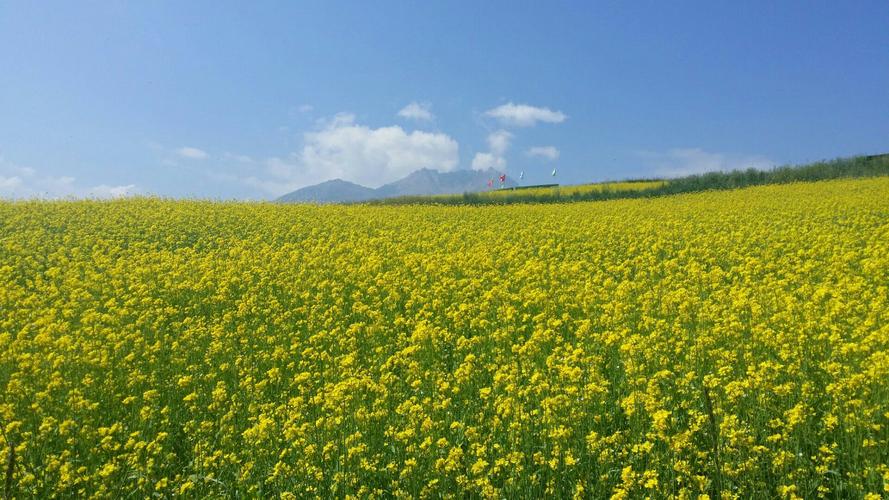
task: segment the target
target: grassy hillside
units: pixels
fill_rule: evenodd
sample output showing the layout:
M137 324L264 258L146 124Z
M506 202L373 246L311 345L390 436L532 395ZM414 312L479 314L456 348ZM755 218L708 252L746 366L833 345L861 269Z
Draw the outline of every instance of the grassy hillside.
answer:
M710 190L731 189L760 185L815 181L842 178L867 177L889 175L889 154L837 159L798 166L784 166L764 171L752 169L742 171L714 172L671 179L656 179L602 183L521 190L498 190L483 192L433 196L411 196L368 201L369 204L390 205L417 204L472 205L526 203L556 203L568 201L586 201L659 196Z

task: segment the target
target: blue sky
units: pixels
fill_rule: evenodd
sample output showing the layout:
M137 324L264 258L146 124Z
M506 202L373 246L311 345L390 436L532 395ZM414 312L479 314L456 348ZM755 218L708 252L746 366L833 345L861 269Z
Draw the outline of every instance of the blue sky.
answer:
M525 170L525 183L548 182L554 165L559 183L572 183L788 163L889 151L889 4L885 2L414 2L152 2L0 2L0 196L109 196L134 193L211 198L268 199L298 187L338 176L375 187L423 166L447 170L493 166L515 176Z

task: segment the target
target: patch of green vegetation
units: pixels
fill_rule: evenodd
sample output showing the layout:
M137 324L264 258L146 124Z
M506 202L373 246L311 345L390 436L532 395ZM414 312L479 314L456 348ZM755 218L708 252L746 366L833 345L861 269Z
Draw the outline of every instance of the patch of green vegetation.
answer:
M714 190L734 189L759 185L817 181L841 178L870 177L889 175L889 154L883 154L836 159L795 166L782 166L767 170L748 169L725 172L712 172L671 179L644 179L612 183L592 184L598 189L578 189L578 185L543 189L468 193L450 195L422 196L406 196L364 202L373 205L397 205L420 204L453 205L474 205L532 203L558 203L572 201L589 201L660 196ZM640 182L652 186L642 189L630 184Z

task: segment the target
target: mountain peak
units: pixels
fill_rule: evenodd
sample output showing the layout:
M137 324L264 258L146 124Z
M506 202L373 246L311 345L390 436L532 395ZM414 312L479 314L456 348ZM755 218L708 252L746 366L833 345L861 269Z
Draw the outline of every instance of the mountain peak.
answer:
M342 179L333 179L297 190L276 199L281 202L308 202L331 203L364 201L372 199L406 196L446 194L455 194L487 190L489 179L499 177L502 173L492 168L485 170L459 170L444 172L428 168L422 168L412 172L403 178L375 189L368 188ZM511 187L517 184L508 178L505 185Z

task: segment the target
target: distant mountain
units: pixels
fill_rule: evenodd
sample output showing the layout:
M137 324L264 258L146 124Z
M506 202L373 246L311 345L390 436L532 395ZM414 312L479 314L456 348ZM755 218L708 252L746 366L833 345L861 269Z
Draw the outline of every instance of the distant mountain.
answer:
M386 198L399 196L449 194L482 191L486 189L488 181L493 178L495 186L499 186L498 176L502 174L492 168L484 171L474 170L461 170L445 172L424 168L416 171L402 179L382 186L376 189L375 198ZM517 185L508 177L505 186L510 187Z
M276 201L283 202L308 202L331 203L364 201L375 197L375 190L350 182L339 179L335 179L310 186L302 188L279 197Z
M499 187L499 172L493 169L483 171L475 170L461 170L445 172L425 168L416 171L399 180L374 189L338 179L303 188L278 198L278 202L309 202L330 203L364 201L372 199L419 195L454 194L482 191L488 189L487 184L490 179L494 179L494 186ZM511 187L518 185L508 177L504 186Z

